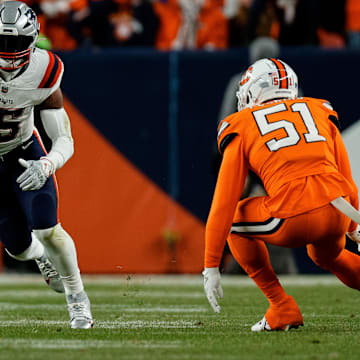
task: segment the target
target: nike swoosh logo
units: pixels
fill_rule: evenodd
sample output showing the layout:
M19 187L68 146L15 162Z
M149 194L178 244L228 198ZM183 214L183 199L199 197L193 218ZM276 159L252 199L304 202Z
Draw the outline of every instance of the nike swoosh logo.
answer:
M21 146L22 149L25 150L33 143L33 140L32 140L26 144Z

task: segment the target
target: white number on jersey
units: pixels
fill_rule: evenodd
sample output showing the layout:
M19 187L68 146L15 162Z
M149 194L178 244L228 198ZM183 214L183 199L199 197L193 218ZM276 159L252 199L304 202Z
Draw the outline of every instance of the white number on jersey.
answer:
M268 108L257 110L252 113L262 136L283 128L287 135L287 136L278 140L274 136L274 138L266 142L266 144L270 151L276 151L282 148L295 145L301 140L301 136L296 129L294 124L290 121L284 119L272 122L268 122L267 116L278 113L288 111L287 107L284 102ZM320 135L312 115L306 103L294 103L291 107L292 112L298 112L308 132L303 134L306 142L309 143L313 142L326 141L326 138Z

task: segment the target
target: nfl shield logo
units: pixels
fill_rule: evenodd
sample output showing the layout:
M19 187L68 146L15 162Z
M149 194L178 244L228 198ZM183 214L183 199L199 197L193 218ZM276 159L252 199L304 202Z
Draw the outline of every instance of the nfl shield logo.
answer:
M8 87L6 86L2 86L1 89L2 93L7 93L8 91Z

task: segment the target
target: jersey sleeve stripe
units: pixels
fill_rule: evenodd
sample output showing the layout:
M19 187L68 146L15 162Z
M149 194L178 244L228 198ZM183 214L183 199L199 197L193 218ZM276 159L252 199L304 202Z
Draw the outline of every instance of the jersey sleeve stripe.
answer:
M274 63L277 68L277 69L279 76L280 81L279 88L283 89L287 89L288 87L288 83L287 72L284 65L278 60L273 58L269 59Z
M49 57L49 63L44 76L39 86L39 88L49 88L53 86L56 82L61 72L62 66L62 64L60 60L56 54L55 56L52 52L48 51Z
M49 82L51 78L52 80L49 86L50 88L54 86L57 81L62 70L62 63L58 56L56 54L55 56L55 62L56 64L53 69L54 74L53 78L50 74Z

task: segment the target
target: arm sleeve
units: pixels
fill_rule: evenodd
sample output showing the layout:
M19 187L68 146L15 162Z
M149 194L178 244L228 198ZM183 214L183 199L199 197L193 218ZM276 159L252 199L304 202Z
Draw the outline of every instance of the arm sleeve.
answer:
M40 115L46 134L48 135L52 142L51 150L46 156L47 159L51 161L54 165L54 170L61 168L70 158L73 154L74 150L74 146L73 139L71 133L70 121L66 112L64 108L58 109L48 109L40 111Z
M205 267L215 267L219 266L228 234L229 234L237 204L240 199L244 185L248 170L248 166L243 155L243 145L240 137L236 136L226 148L224 154L217 181L210 211L206 226L205 237Z
M350 162L348 156L347 151L340 133L337 129L334 130L336 131L335 138L335 156L339 171L351 184L354 189L350 195L350 202L354 208L358 210L359 208L358 188L352 176ZM349 227L349 231L355 231L357 227L357 223L352 221Z

